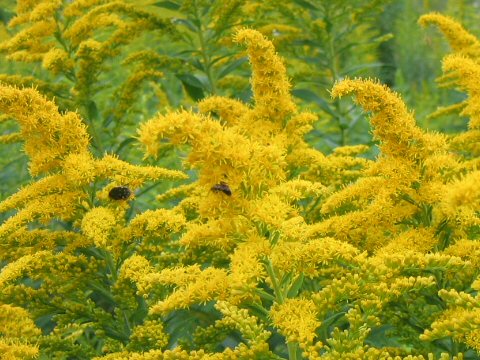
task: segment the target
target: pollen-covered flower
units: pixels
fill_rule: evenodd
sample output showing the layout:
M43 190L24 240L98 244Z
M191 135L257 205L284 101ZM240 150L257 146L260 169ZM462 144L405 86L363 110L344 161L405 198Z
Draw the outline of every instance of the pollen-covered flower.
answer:
M295 112L296 108L289 93L290 89L290 85L286 75L286 69L282 62L276 54L272 43L265 38L262 34L257 31L249 29L244 29L237 32L234 39L238 43L243 43L247 46L251 63L253 68L252 86L255 102L255 116L282 124L285 118Z
M73 60L69 58L68 53L61 49L56 48L52 48L43 56L42 66L46 69L50 71L54 74L57 74L61 72L67 72L72 70L74 66Z
M270 315L273 323L288 340L292 342L299 342L302 346L307 347L308 344L311 344L316 336L315 331L321 324L317 317L316 307L312 300L302 299L288 299L285 303L275 305L270 312Z
M92 239L96 246L103 248L107 247L110 243L111 238L114 234L117 220L116 221L115 214L110 210L103 207L98 207L90 210L83 218L81 227L84 234L88 237Z
M419 22L423 27L432 24L437 25L444 34L455 52L475 58L480 55L480 43L476 37L464 29L464 27L448 16L437 13L430 13L420 17Z
M0 340L0 353L3 359L24 359L29 360L37 358L39 354L39 349L35 339L41 335L41 330L37 328L29 313L22 308L13 306L6 304L0 304L0 332L2 336Z

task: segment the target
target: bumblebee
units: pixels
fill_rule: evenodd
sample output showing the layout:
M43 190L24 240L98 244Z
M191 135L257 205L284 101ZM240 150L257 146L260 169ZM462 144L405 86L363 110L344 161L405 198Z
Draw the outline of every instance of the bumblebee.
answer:
M230 188L226 183L222 181L218 184L214 185L211 189L212 191L217 192L221 191L222 192L228 196L232 196L232 192Z
M131 190L128 187L124 186L117 186L119 187L115 187L110 190L108 195L110 199L115 200L127 200L132 194Z

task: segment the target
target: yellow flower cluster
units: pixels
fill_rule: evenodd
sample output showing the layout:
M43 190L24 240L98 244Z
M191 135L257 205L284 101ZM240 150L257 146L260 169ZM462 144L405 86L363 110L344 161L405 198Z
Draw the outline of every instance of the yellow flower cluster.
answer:
M146 181L187 179L185 172L152 166L133 165L110 154L93 155L87 129L78 113L60 113L56 105L32 89L20 89L0 84L0 111L18 122L33 176L39 177L0 204L0 211L13 213L0 227L0 350L12 359L42 356L62 359L82 357L101 359L301 359L463 359L463 352L480 351L479 268L480 199L478 161L478 63L478 41L452 20L433 13L422 18L421 23L437 23L446 34L456 54L446 58L444 68L469 95L461 111L471 119L468 135L448 136L421 130L397 93L373 80L345 79L334 86L331 96L338 98L353 94L357 103L368 112L380 153L374 161L360 157L368 148L362 145L341 147L328 156L311 147L303 138L317 117L298 110L292 98L286 70L272 43L258 31L243 28L236 33L233 41L246 47L252 68L253 106L218 96L207 97L194 109L169 111L140 124L138 138L148 156L156 157L165 148L177 147L185 156L182 167L192 175L190 183L174 187L156 198L161 201L173 200L170 207L146 210L135 206L135 193ZM37 1L32 12L29 1L21 1L13 25L23 25L26 29L3 46L16 58L40 59L51 72L75 70L70 60L78 61L76 90L84 101L95 81L92 74L105 56L113 56L125 36L146 27L165 25L163 20L121 1ZM47 40L56 26L56 12L76 20L62 33L71 48L55 49ZM90 23L117 28L108 40L100 41ZM161 75L154 72L134 75L123 89L126 93L146 77ZM238 3L233 1L216 14L229 13ZM137 53L133 58L152 60L151 53ZM436 341L448 348L448 353L437 351ZM176 327L186 327L183 337L177 336ZM47 329L42 335L33 320Z
M16 307L5 304L0 304L0 353L3 359L7 360L24 359L28 360L37 358L39 351L38 347L35 343L37 338L42 332L37 328L32 320L30 315L27 311L20 307Z

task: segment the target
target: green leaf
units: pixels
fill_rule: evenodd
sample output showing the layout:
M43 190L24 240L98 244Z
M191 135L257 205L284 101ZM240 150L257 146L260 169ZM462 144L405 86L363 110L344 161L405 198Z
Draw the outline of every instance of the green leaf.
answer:
M183 74L181 75L177 75L178 79L179 78L183 85L187 93L193 100L197 101L202 99L205 97L204 92L204 86L200 80L194 76L190 74Z
M290 287L287 294L287 298L293 298L297 296L303 284L304 277L303 273L298 276Z
M265 300L271 301L275 301L276 297L272 295L261 289L256 288L255 291L259 296Z
M322 110L329 114L333 117L338 118L339 116L330 106L330 104L324 99L320 97L311 90L307 89L294 89L292 92L293 95L303 100L317 104Z
M144 298L140 296L136 296L137 302L137 308L134 313L130 316L130 321L132 325L142 324L148 314L148 307Z
M293 273L291 272L287 272L282 278L280 282L280 287L281 289L285 296L287 292L286 290L289 286L293 278Z
M93 121L98 119L99 118L99 114L98 109L95 102L93 101L88 101L87 106L88 115L89 119L88 120L92 122Z
M317 10L319 9L308 1L304 0L294 0L294 2L304 8L311 10Z
M173 23L177 25L177 24L182 25L186 27L193 32L195 32L199 31L198 26L195 25L192 21L185 19L177 19L179 18L172 20Z
M228 64L222 68L219 72L217 76L218 79L220 79L224 77L239 67L243 64L248 61L248 58L246 57L242 57Z
M117 154L118 155L123 148L124 147L129 144L136 141L136 139L132 137L131 137L124 139L118 146L116 150L115 149L115 154Z
M372 328L371 332L365 341L366 344L376 347L402 347L401 339L397 336L392 336L391 334L387 335L386 333L394 328L392 325L384 325L377 328Z
M342 71L341 75L344 76L352 74L357 72L360 71L373 68L378 68L383 66L387 66L383 63L377 62L376 63L362 64L353 66L343 71Z
M180 74L182 75L177 75L177 76L182 82L194 87L202 88L205 86L204 85L196 76L189 74Z
M179 9L181 5L173 1L161 1L153 4L152 5L160 7L171 10L177 10Z
M268 318L269 314L268 310L264 308L261 304L257 303L249 303L251 304L246 304L246 307L249 308L252 313L253 314L258 317L262 319L264 319Z

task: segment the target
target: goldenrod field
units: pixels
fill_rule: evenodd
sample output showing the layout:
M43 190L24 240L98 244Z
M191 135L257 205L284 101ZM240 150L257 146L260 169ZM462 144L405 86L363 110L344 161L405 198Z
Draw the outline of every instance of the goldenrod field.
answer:
M0 0L0 360L188 360L229 360L480 359L480 39L480 3L476 0L258 0L130 0Z

